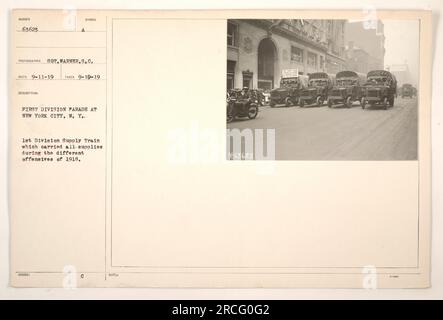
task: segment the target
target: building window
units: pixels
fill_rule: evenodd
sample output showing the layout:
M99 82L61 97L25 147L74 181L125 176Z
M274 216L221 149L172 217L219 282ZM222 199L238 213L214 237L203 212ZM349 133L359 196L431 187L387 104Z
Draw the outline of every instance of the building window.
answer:
M228 21L227 32L227 45L237 47L238 45L237 37L238 31L238 26L232 23L229 23Z
M313 67L317 67L317 55L315 53L309 52L308 51L307 63L308 65Z
M235 68L236 62L234 61L228 60L227 63L227 89L234 89L235 85L234 78L235 80Z
M273 89L273 81L271 80L258 80L258 86L256 86L260 89L266 90L270 90Z
M303 63L303 50L297 47L293 46L291 46L291 61L300 62L298 63Z
M244 71L242 72L243 78L243 88L247 88L252 89L252 83L253 73L249 71Z

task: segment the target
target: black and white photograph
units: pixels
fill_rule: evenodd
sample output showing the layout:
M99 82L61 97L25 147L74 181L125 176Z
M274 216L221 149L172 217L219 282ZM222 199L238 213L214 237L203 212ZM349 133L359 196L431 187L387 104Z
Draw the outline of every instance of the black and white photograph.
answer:
M227 73L226 77L227 117L227 158L231 160L395 160L417 160L418 132L419 44L419 20L375 20L355 21L349 20L259 19L230 19L227 23Z

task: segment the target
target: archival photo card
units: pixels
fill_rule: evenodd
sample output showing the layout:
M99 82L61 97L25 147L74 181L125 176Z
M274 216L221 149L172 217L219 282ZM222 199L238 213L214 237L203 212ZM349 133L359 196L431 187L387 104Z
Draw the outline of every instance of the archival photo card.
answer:
M196 10L192 11L74 10L16 10L10 13L10 85L9 182L11 230L10 285L16 287L36 287L303 288L425 288L430 286L431 177L431 13L427 11L297 10Z

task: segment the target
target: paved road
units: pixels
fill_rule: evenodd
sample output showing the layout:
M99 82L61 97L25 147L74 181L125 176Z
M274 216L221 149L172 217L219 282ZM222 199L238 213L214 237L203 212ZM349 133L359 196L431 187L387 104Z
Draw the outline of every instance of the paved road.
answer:
M228 125L228 128L276 128L276 160L413 160L417 158L417 100L407 98L403 99L399 97L395 101L394 107L387 110L376 107L367 107L364 111L357 101L350 109L339 106L330 109L326 105L321 107L280 107L270 108L269 106L261 107L258 117L253 120L236 120Z

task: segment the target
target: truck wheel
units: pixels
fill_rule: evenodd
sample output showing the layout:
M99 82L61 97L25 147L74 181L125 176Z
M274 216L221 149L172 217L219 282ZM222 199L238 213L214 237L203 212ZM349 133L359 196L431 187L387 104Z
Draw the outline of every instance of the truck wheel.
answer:
M286 107L290 107L292 104L292 102L290 98L288 96L285 100L285 105Z
M352 106L352 101L351 97L347 97L345 104L347 108L351 108Z
M389 99L389 103L390 107L394 107L394 102L395 98L393 97Z
M388 106L388 99L386 96L383 100L383 109L386 110L387 110Z
M361 105L362 109L365 109L366 103L366 101L363 97L361 100Z

